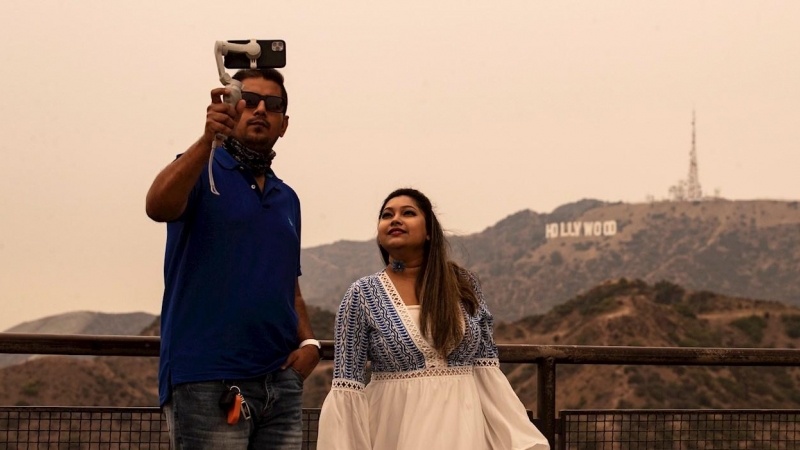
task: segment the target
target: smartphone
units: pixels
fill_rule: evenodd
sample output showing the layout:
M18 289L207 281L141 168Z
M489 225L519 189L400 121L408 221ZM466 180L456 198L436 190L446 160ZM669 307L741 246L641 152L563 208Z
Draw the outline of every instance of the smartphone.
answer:
M282 40L257 40L261 50L260 56L257 60L257 68L261 69L270 68L283 68L286 64L286 43ZM224 67L230 69L250 69L250 60L245 53L229 52L224 58ZM237 44L247 44L251 40L230 40L226 42Z

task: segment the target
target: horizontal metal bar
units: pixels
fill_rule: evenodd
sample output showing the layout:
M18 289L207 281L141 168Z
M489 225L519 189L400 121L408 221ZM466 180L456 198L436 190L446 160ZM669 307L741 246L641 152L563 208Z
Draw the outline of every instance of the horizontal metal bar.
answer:
M672 365L736 366L800 366L800 349L713 348L664 347L582 346L556 345L500 344L499 348L501 363L538 363L550 357L557 364ZM0 333L0 353L20 354L74 355L131 356L159 356L160 337L128 336L67 335L11 333ZM322 341L324 359L333 359L333 341Z
M125 356L159 356L160 337L130 336L91 335L67 335L12 333L0 333L0 353L21 354L78 355Z
M0 406L0 412L18 412L37 413L41 412L58 413L157 413L161 412L161 408L157 406L149 407L134 407L90 406ZM311 414L318 414L322 410L319 408L303 408L303 412Z
M157 406L149 407L129 407L95 406L0 406L0 412L42 413L40 412L55 413L157 413L161 412L161 408Z
M623 415L638 414L651 414L655 415L668 414L694 414L703 415L726 414L777 414L800 415L800 410L794 409L603 409L599 410L581 409L577 410L571 409L567 409L558 411L562 417L565 415L608 415L619 414Z
M677 347L645 347L599 346L535 345L511 344L498 345L502 362L511 363L534 363L547 358L553 358L557 364L665 365L741 366L800 366L800 349L717 348Z

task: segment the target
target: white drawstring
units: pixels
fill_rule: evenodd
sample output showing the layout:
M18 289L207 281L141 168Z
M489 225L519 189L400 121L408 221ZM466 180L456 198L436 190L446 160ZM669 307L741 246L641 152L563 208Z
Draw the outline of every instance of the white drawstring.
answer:
M220 195L215 186L213 175L213 169L212 171L215 150L218 146L222 145L225 136L218 133L213 141L208 163L208 171L210 187L211 192L216 195Z

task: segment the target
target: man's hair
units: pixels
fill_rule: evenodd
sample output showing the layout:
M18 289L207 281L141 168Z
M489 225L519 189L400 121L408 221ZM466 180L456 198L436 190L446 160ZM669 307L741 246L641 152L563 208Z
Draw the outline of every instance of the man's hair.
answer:
M239 81L251 78L262 78L274 82L280 86L281 90L281 96L284 100L284 109L283 113L285 114L288 107L288 95L284 85L284 77L278 70L271 68L266 69L243 69L238 71L232 78Z
M466 271L449 258L449 243L435 214L430 200L418 190L407 188L400 188L389 194L383 203L379 212L379 217L389 200L402 196L409 196L424 215L427 235L431 238L425 242L423 263L415 283L415 290L421 305L420 321L423 334L431 338L435 349L444 357L460 343L463 337L464 331L461 327L461 304L471 314L478 313L479 301ZM389 264L389 254L377 241L384 264Z

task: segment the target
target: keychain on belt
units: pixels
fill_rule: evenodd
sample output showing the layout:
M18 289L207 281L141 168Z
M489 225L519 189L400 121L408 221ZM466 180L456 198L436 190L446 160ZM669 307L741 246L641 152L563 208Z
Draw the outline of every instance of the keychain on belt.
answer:
M223 393L219 401L219 405L223 410L227 412L227 423L233 425L237 423L242 416L246 420L250 420L251 414L249 406L243 396L239 387L232 385L226 389Z

